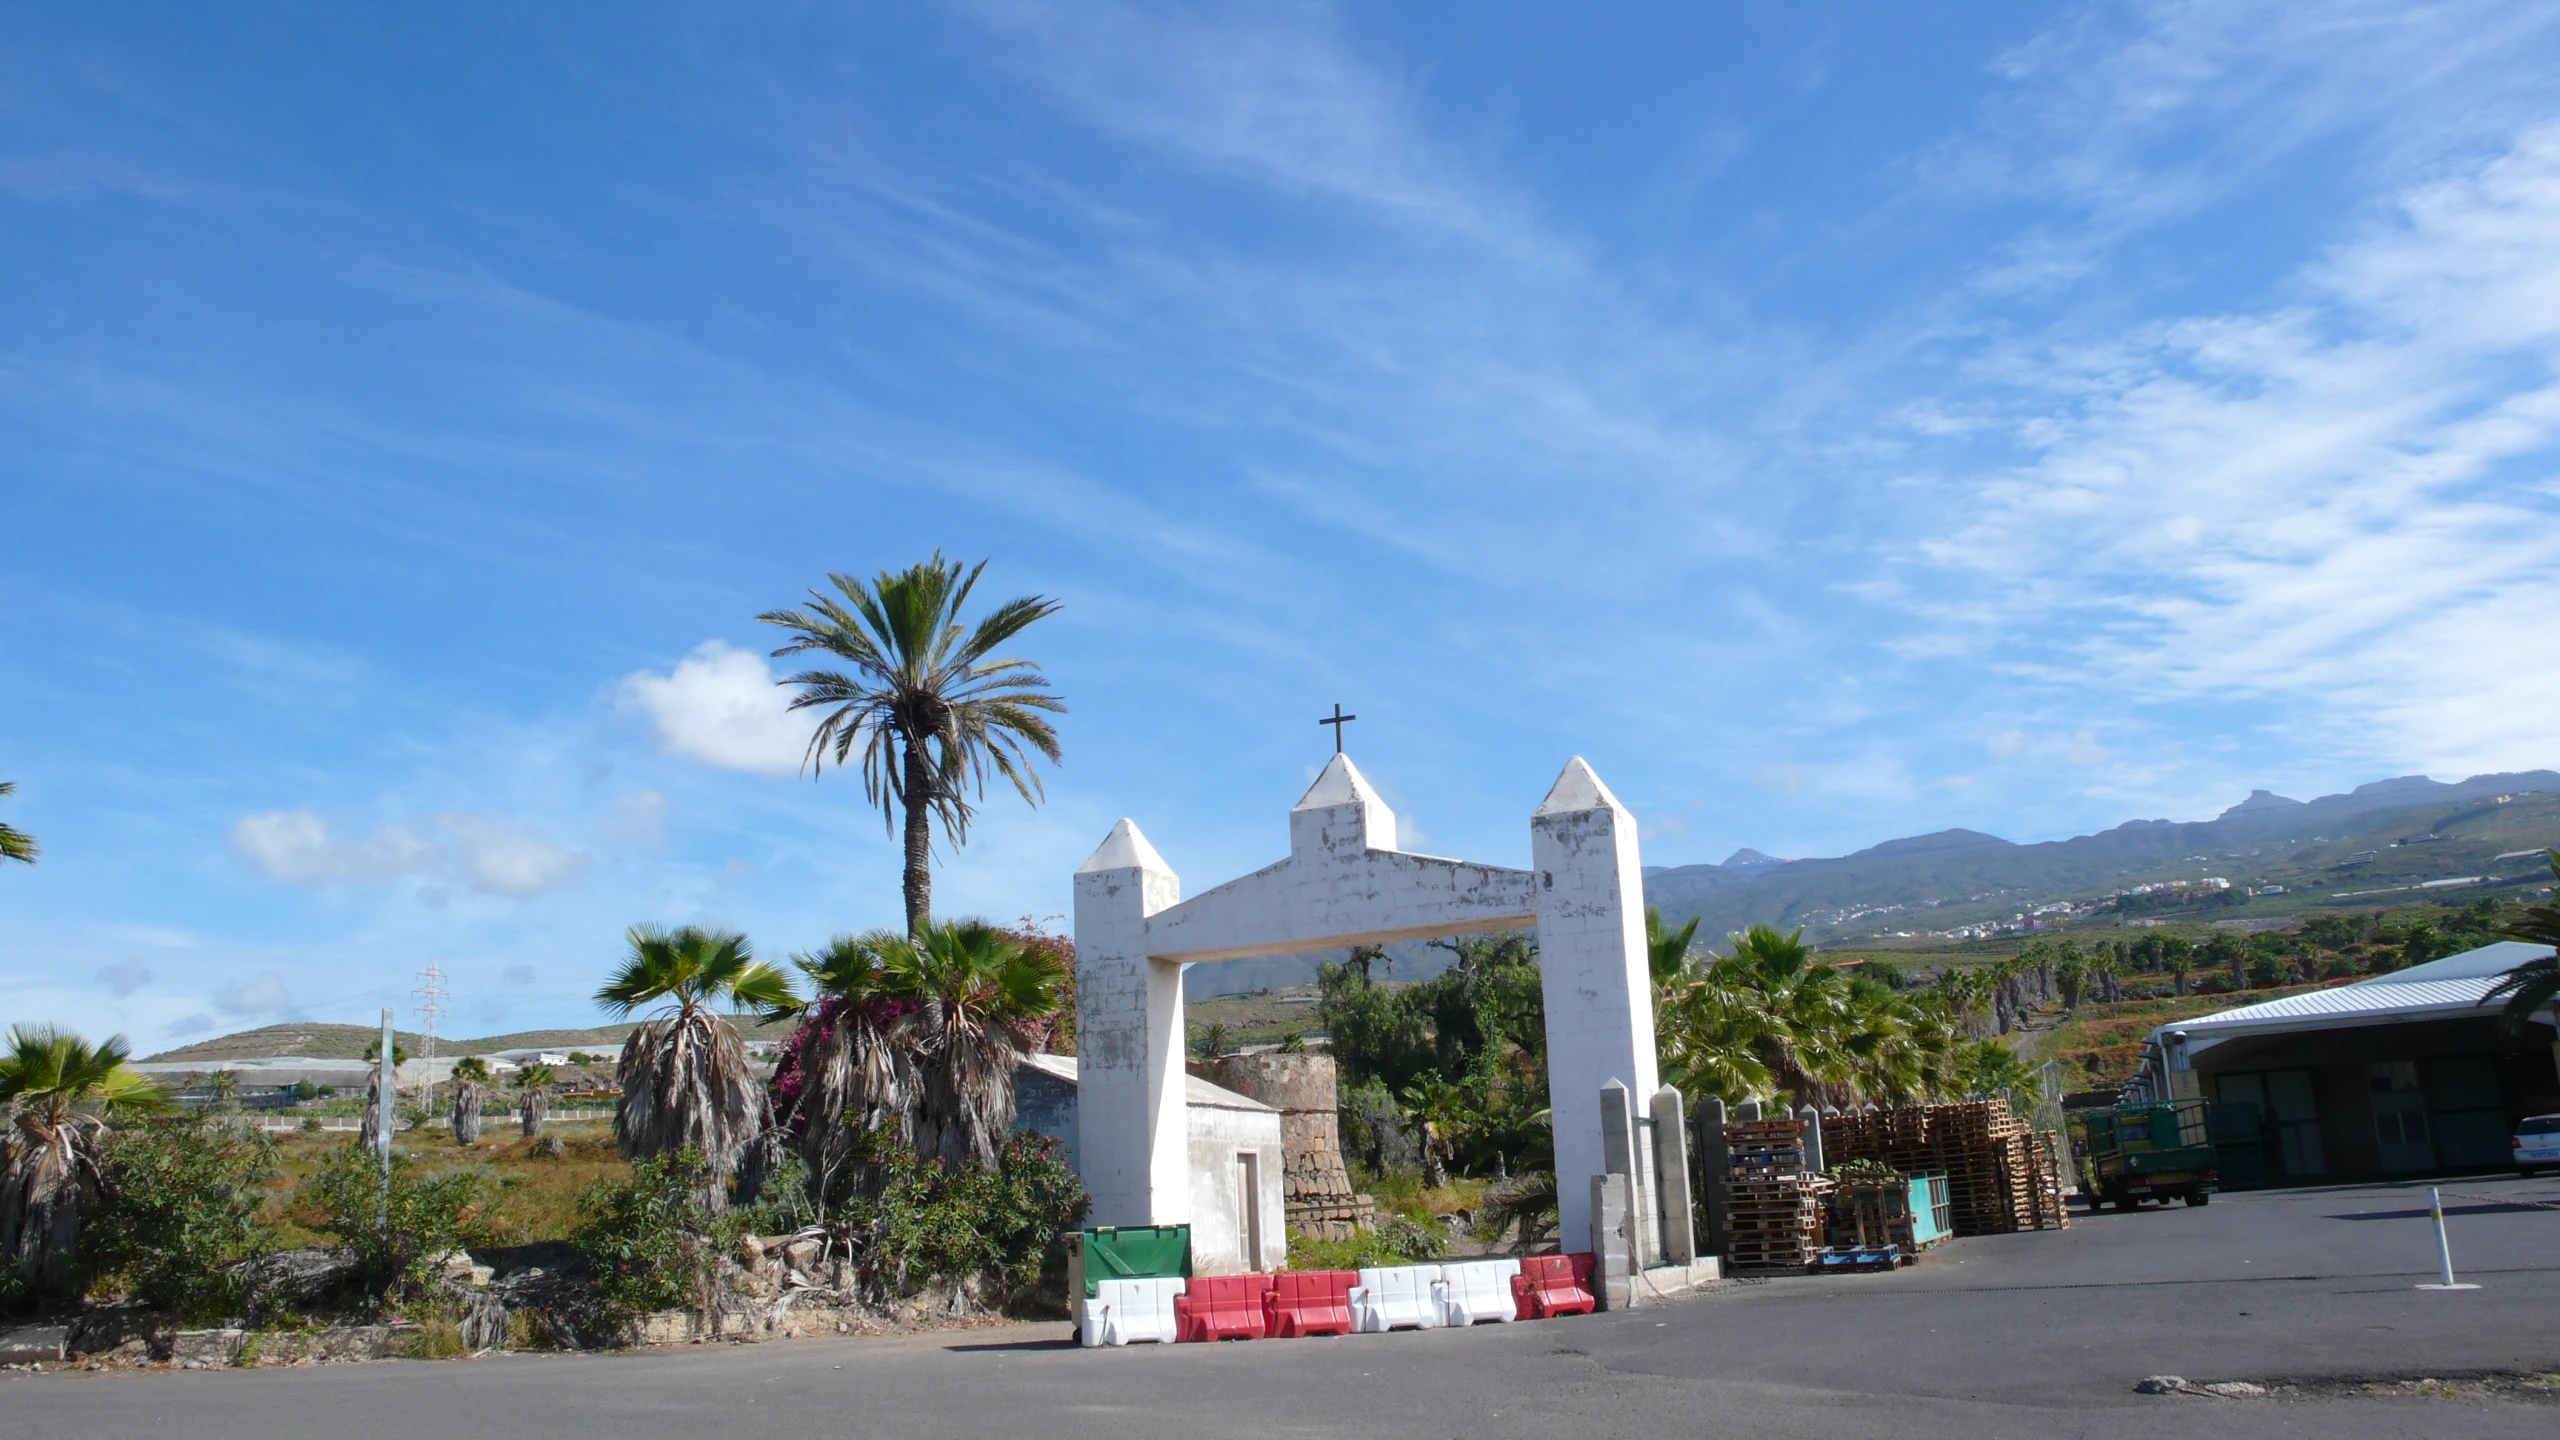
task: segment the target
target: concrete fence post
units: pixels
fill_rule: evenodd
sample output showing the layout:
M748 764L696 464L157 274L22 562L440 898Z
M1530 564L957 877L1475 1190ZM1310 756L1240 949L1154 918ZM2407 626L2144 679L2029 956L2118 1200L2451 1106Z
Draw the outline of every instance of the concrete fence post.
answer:
M1635 1270L1643 1270L1652 1258L1649 1240L1651 1209L1644 1182L1645 1170L1630 1092L1624 1084L1613 1079L1600 1088L1601 1145L1603 1173L1624 1176L1627 1180L1624 1202L1629 1216L1630 1261Z
M1697 1257L1688 1136L1682 1095L1676 1088L1666 1086L1656 1092L1651 1103L1654 1133L1661 1152L1657 1157L1665 1263L1685 1267L1693 1264Z
M1726 1105L1720 1098L1711 1097L1703 1100L1697 1122L1698 1166L1707 1229L1704 1244L1707 1253L1723 1257L1728 1251L1727 1187L1730 1169L1726 1129Z
M1633 1299L1632 1277L1637 1269L1631 1251L1629 1192L1629 1176L1613 1173L1590 1177L1590 1241L1594 1259L1593 1290L1599 1309L1606 1310L1631 1306Z

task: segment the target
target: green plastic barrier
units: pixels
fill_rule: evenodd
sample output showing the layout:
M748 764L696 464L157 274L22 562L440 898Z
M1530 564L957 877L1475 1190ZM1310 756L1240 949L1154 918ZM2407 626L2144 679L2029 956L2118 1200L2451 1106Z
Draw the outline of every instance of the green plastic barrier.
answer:
M1084 1298L1096 1298L1100 1280L1189 1277L1191 1273L1190 1231L1188 1225L1097 1227L1074 1232L1068 1252L1073 1279Z

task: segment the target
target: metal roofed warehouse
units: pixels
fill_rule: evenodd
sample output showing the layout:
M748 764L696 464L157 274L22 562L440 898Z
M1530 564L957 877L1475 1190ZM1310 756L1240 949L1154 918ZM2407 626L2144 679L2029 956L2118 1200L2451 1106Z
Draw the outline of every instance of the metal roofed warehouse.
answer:
M2550 953L2548 947L2513 941L2493 944L2408 969L2163 1025L2152 1033L2127 1098L2202 1098L2216 1103L2227 1184L2297 1183L2503 1167L2511 1162L2510 1135L2517 1119L2560 1109L2560 1045L2548 1010L2515 1034L2499 1029L2500 1005L2482 1001L2501 975L2518 964Z

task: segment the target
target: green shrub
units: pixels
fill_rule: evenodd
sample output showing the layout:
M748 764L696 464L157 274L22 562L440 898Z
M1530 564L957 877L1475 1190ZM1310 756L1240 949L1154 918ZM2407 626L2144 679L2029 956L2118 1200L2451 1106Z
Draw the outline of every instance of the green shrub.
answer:
M1396 1215L1372 1228L1362 1228L1346 1239L1319 1239L1292 1231L1288 1262L1290 1270L1353 1270L1430 1262L1446 1253L1446 1233L1443 1225Z
M757 1202L736 1212L740 1233L767 1235L793 1233L823 1221L823 1211L812 1196L809 1170L804 1160L797 1153L790 1154L764 1178Z
M413 1298L426 1292L432 1260L468 1242L486 1183L483 1176L467 1170L420 1177L414 1160L395 1151L386 1192L379 1156L352 1143L333 1154L303 1186L297 1197L319 1210L315 1227L337 1239L356 1256L359 1280L369 1295L384 1301Z
M82 1229L82 1244L89 1273L121 1282L137 1299L191 1318L237 1313L248 1299L227 1267L273 1248L273 1234L261 1218L263 1198L258 1189L278 1172L278 1146L262 1132L195 1116L173 1116L128 1123L106 1134L103 1145L100 1208Z
M592 1181L577 1198L582 1220L573 1241L586 1261L597 1292L609 1305L630 1314L704 1303L720 1251L740 1230L735 1217L712 1217L702 1201L709 1170L699 1150L688 1150L634 1161L629 1179Z
M857 1196L844 1206L844 1217L857 1240L855 1250L866 1281L890 1293L912 1293L930 1283L980 1279L1009 1291L1036 1286L1055 1235L1080 1223L1090 1201L1054 1138L1019 1131L1008 1139L993 1170L967 1164L945 1166L897 1149L880 1160L885 1182L876 1196Z

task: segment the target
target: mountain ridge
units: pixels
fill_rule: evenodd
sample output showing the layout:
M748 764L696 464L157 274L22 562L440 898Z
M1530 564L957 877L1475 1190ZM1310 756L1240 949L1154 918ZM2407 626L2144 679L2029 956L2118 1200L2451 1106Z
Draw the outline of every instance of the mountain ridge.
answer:
M2353 842L2398 830L2433 842L2438 810L2533 794L2560 800L2560 771L2479 774L2453 783L2405 775L2304 802L2260 790L2208 821L2130 820L2096 833L2025 845L1961 827L1889 840L1846 855L1793 860L1740 873L1714 864L1653 868L1645 877L1646 900L1674 921L1698 918L1703 933L1719 934L1755 923L1806 926L1820 939L1868 916L1918 910L1996 910L2179 877L2201 878L2206 870L2235 869L2234 861L2288 862L2242 849L2278 843L2302 849L2291 863L2339 868L2373 864ZM2434 858L2486 862L2491 852L2447 849Z

